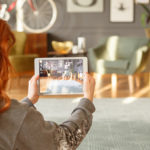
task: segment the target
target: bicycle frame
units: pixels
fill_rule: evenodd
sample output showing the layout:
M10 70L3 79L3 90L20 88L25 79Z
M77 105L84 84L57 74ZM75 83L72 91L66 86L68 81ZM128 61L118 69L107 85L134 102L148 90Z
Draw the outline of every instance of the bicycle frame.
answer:
M10 12L15 8L17 1L18 0L16 0L10 4L7 10L9 12Z
M7 9L8 12L11 12L15 7L18 0L15 0L15 1L11 3ZM36 8L35 8L32 0L27 0L29 5L33 11L36 11ZM0 5L0 11L2 8L0 3Z
M7 22L10 18L10 13L16 6L18 0L13 1L8 7L8 4L0 4L0 18L6 20ZM32 0L27 0L28 3L33 12L36 12L36 8L35 8Z
M36 11L36 8L35 8L32 0L28 0L28 3L32 10L35 11Z

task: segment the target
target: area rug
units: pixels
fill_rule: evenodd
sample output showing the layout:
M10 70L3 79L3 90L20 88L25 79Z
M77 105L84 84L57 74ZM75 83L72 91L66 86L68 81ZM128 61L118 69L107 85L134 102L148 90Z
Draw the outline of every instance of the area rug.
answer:
M94 99L94 103L97 111L93 115L93 124L88 134L79 147L78 150L150 150L150 99L146 98L142 98L138 99L134 98L125 98L109 99L103 98L105 99ZM68 118L71 112L77 105L79 99L57 99L53 98L53 99L44 98L39 100L39 101L36 105L37 109L44 115L45 120L50 120L58 123L59 124L64 121Z

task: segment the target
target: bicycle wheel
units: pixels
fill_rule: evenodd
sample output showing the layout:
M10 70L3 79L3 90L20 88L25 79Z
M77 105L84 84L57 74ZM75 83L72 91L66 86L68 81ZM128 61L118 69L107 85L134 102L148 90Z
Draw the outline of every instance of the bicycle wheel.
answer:
M22 7L23 9L23 21L24 29L28 31L29 32L38 33L45 32L51 28L54 24L56 20L57 16L57 9L55 4L53 0L32 0L34 6L36 10L34 11L26 0L23 5Z

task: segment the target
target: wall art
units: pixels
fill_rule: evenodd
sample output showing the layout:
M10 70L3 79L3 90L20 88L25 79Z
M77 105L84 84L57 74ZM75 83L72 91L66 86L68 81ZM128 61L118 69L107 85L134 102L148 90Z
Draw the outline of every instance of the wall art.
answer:
M147 4L149 3L149 0L135 0L136 3Z
M103 12L103 6L104 0L67 0L67 12L73 12L77 13L86 12Z
M113 22L133 22L134 20L134 1L132 0L110 0L110 21Z

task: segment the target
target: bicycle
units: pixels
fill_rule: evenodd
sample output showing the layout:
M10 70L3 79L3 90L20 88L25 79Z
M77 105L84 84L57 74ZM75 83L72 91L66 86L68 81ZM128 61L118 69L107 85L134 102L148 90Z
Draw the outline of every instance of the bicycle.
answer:
M21 19L20 17L16 18L19 19L22 21L24 29L29 32L38 33L45 32L51 28L54 24L56 20L57 16L57 10L55 2L52 0L14 0L11 4L5 3L1 4L0 2L0 18L6 20L7 22L10 18L12 10L16 8L17 3L22 2L18 5L20 5L20 9L18 9L16 13L21 13L19 12L20 10L22 11L22 15Z

